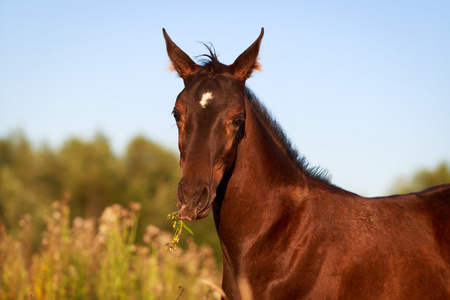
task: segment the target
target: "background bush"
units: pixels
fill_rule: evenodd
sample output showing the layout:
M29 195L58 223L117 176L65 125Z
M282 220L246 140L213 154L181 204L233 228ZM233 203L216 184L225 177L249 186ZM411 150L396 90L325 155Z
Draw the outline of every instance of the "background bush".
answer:
M106 207L116 203L126 207L130 201L141 204L141 215L137 228L138 243L142 238L145 227L151 224L165 230L171 230L171 223L166 221L167 214L176 210L176 191L180 173L177 155L141 136L132 139L123 155L113 153L106 137L100 134L90 141L73 138L66 141L60 149L52 149L46 146L34 148L22 133L16 132L5 138L0 140L0 220L12 236L17 237L19 229L18 220L25 215L31 215L31 248L36 250L40 242L42 233L45 227L45 219L51 212L51 203L61 198L67 190L71 195L70 207L72 220L77 217L98 219ZM213 221L211 217L188 225L195 231L194 241L200 245L206 243L213 248L219 261L221 252Z

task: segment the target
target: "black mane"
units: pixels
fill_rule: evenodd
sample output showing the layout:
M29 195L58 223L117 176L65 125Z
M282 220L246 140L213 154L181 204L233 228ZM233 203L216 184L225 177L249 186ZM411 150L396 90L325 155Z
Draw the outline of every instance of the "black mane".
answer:
M330 184L330 175L327 170L323 169L319 167L311 167L305 157L299 154L297 150L291 143L282 129L277 122L266 108L247 87L245 91L248 99L258 115L261 120L265 124L277 141L283 148L290 159L295 162L297 167L305 174L310 177L317 180Z

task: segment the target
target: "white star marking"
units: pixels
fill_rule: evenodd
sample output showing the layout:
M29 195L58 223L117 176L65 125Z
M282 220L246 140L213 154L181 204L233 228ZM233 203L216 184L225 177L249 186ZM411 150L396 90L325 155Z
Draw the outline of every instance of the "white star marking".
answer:
M204 93L202 97L200 102L199 102L202 107L205 108L207 105L209 100L213 98L212 94L211 92L208 92Z

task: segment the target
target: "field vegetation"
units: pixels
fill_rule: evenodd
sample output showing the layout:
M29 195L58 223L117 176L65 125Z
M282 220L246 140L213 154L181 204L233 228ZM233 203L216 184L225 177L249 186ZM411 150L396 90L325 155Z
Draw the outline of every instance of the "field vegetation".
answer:
M99 135L88 141L76 138L68 139L58 150L46 146L34 147L21 132L16 132L0 140L0 299L220 299L221 253L212 218L186 224L195 233L193 237L184 230L177 251L170 251L175 228L183 228L182 224L166 216L176 210L176 191L179 174L178 157L171 152L141 136L132 139L124 153L119 155L112 151L106 137ZM418 171L411 179L401 178L392 186L392 193L417 191L433 185L450 182L450 168L446 162L441 162L435 169Z
M192 240L188 240L185 250L169 251L164 250L173 235L152 225L146 227L141 245L136 244L137 225L141 208L138 203L131 202L128 209L118 204L106 207L97 223L92 219L75 218L71 223L69 203L70 196L66 195L65 199L53 202L51 214L46 219L46 226L39 249L35 253L31 253L30 241L31 224L29 215L24 216L20 221L19 239L16 239L6 232L4 227L0 227L0 272L1 276L0 299L189 299L220 299L221 291L219 287L220 273L211 248L207 245L197 246Z
M35 149L20 132L0 140L0 299L177 299L216 299L220 292L220 253L212 219L189 224L196 234L192 237L184 231L177 252L164 249L173 237L172 222L166 219L167 214L176 210L176 188L179 177L178 158L171 152L140 136L133 139L122 156L113 153L106 138L100 134L90 141L74 138L66 141L60 149L55 150L45 146Z

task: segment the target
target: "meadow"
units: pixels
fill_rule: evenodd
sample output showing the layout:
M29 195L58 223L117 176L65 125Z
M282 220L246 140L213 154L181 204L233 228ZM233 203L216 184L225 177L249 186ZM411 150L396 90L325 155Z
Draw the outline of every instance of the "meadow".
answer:
M173 220L166 220L167 214L176 210L176 192L179 175L178 156L140 135L132 139L124 153L118 154L113 152L106 137L99 135L88 141L76 138L68 139L60 148L54 149L44 145L37 147L31 144L21 132L17 132L0 139L0 299L217 299L221 298L221 251L213 221L210 217L188 224L195 234L194 239L185 230L176 251L165 250L174 237ZM410 178L400 178L393 186L392 193L407 193L450 181L450 165L444 161L431 170L422 170Z
M198 246L191 239L187 240L186 246L175 251L166 250L166 245L172 240L173 234L152 225L147 226L142 238L142 243L136 244L137 226L141 209L141 204L131 202L127 208L117 204L106 207L98 220L76 217L71 221L69 204L71 196L67 192L64 199L53 203L51 213L45 220L46 226L38 251L31 250L31 218L28 214L19 221L20 232L15 238L7 232L4 226L0 224L0 299L146 299L221 299L220 281L221 273L215 260L212 248L206 245Z

